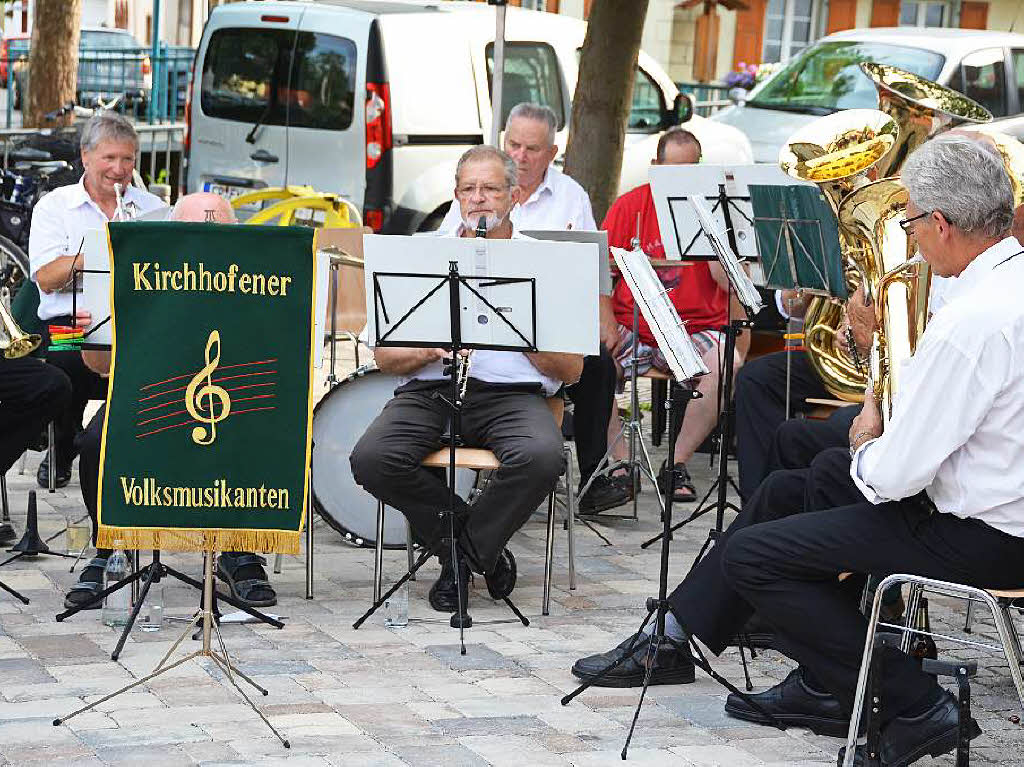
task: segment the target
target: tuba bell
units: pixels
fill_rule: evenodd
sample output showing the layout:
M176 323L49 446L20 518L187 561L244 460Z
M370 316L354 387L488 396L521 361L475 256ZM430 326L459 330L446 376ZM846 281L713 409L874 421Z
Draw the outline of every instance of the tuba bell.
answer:
M901 131L895 120L878 110L856 109L842 111L816 120L795 133L780 152L780 167L793 178L817 183L837 218L843 198L870 181L870 177L898 143ZM836 331L843 317L843 305L829 298L813 296L804 315L805 341L809 361L828 391L835 397L848 401L860 401L865 387L865 378L852 358L844 341L837 340ZM868 259L860 252L866 245L840 228L840 244L847 261L846 282L851 292L863 278L858 268Z
M3 287L0 291L0 350L5 358L12 359L23 357L32 353L41 344L41 337L37 334L27 334L18 326L10 312L9 291L7 287Z

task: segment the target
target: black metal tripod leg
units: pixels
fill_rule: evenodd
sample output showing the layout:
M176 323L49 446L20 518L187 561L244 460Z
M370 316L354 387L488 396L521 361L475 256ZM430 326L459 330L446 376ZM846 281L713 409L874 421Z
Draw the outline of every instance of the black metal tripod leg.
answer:
M90 609L93 605L100 604L110 594L122 588L126 587L139 580L146 577L146 569L143 568L114 585L103 590L94 595L89 601L71 608L69 608L55 616L56 622L61 622L65 619L85 609Z
M0 581L0 589L4 590L19 600L24 604L29 604L30 600L15 590Z
M435 554L431 549L427 548L422 553L411 569L404 574L396 583L375 602L371 606L353 625L353 629L359 629L364 622L371 616L403 585Z
M159 579L159 565L149 565L139 571L148 571L138 597L135 603L120 637L111 655L113 662L117 660L126 642L149 591L151 585Z
M629 746L648 690L658 651L664 638L660 635L656 637L652 637L652 641L648 645L646 664L646 668L640 696L634 713L629 731L620 755L622 760L626 760Z
M640 637L650 620L654 614L654 610L649 610L640 627L634 637L637 641L633 647L629 648L627 653L603 669L595 676L591 679L585 681L570 693L561 698L561 705L565 706L580 694L603 678L610 672L634 656L639 650L641 646Z

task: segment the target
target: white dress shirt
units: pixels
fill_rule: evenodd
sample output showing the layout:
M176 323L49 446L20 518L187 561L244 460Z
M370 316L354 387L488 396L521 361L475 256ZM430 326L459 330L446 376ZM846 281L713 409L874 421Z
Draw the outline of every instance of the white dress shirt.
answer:
M975 518L1011 535L1024 537L1024 285L1024 250L1017 240L1009 236L976 257L960 275L943 285L943 307L932 316L915 352L901 369L901 384L885 434L860 446L852 461L851 476L866 498L874 504L910 497L924 489L938 510L964 518Z
M81 178L78 183L54 189L39 200L34 207L29 242L29 252L31 275L34 281L39 269L61 256L77 253L87 231L102 228L109 220L85 189L84 182ZM40 290L39 319L46 320L71 313L73 304L71 292L46 293ZM126 207L134 206L139 215L166 206L161 199L145 191L129 185L123 196Z
M540 384L545 396L553 396L563 383L546 375L536 368L527 356L520 352L477 349L472 352L469 377L486 383L503 384ZM444 364L442 360L436 360L418 369L414 374L401 377L399 385L403 385L412 380L428 381L451 380L443 372ZM465 227L461 221L457 221L452 228L439 230L439 236L460 237ZM532 240L520 233L514 227L511 239ZM366 336L364 331L363 343L372 344Z
M597 231L590 200L584 189L574 180L552 165L547 170L541 184L526 201L521 202L513 209L510 219L517 230L570 230ZM439 228L439 232L452 232L462 223L459 202L455 199Z

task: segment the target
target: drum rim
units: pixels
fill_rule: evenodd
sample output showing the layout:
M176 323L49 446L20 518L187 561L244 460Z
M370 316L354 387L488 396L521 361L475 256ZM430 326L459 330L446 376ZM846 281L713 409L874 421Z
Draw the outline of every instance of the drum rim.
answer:
M345 542L358 548L375 548L377 542L373 539L359 535L332 516L317 496L313 479L313 451L310 453L310 496L313 509L326 524L341 535ZM345 384L363 377L371 373L382 373L374 361L358 368L347 376L331 386L329 391L322 397L314 408L313 414L314 418L322 405L329 400L335 391ZM384 543L382 547L386 550L400 550L406 547L406 543Z

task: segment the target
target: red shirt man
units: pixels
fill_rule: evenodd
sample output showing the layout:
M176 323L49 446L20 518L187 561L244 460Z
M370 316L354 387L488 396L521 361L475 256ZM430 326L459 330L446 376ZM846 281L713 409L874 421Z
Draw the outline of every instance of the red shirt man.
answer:
M706 261L693 262L680 262L679 266L657 268L659 278L669 290L668 294L680 317L691 334L720 327L727 322L728 296L713 278ZM665 252L658 223L650 184L645 184L621 196L608 211L600 228L608 232L610 246L629 249L636 232L638 214L640 218L640 247L651 259L665 259ZM614 313L618 324L631 329L633 324L634 298L624 280L619 280L612 297ZM653 346L657 344L641 313L638 326L641 343Z

